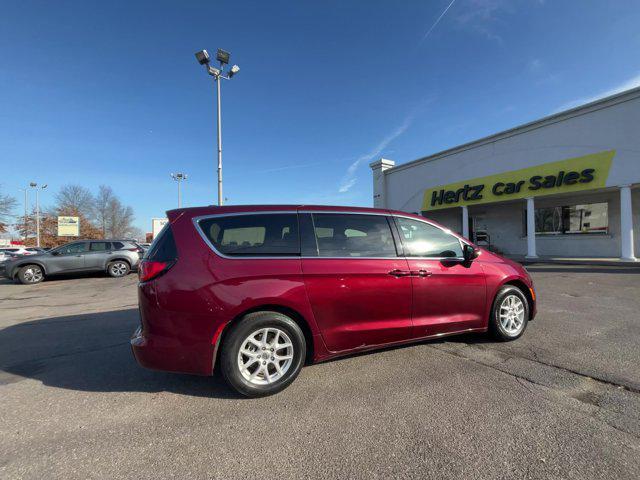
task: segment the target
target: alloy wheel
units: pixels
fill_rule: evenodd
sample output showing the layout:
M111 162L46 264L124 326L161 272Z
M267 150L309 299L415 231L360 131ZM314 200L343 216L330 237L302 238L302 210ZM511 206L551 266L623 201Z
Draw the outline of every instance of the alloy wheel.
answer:
M271 327L257 330L252 333L241 343L241 347L238 353L237 363L241 374L249 383L256 385L262 385L271 384L283 378L293 363L294 349L290 337L281 329Z
M37 283L41 281L43 277L42 271L39 267L31 266L25 270L23 276L26 282L31 283Z
M499 319L502 327L506 333L512 336L518 334L523 327L524 323L525 308L522 299L516 295L511 294L506 296L501 302L499 312Z
M123 276L127 271L127 266L122 262L116 262L118 263L114 263L111 267L111 271L114 276Z

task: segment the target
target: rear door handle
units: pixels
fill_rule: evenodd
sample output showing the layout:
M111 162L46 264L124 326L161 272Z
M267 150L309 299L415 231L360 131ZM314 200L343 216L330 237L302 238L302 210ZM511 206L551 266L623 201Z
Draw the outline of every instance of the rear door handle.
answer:
M412 272L398 269L395 269L390 271L389 270L388 274L393 276L398 277L410 276Z

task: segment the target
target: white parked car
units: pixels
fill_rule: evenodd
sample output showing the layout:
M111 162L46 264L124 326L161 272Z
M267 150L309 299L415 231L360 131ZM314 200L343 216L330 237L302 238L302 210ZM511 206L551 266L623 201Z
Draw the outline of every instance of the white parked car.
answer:
M46 252L46 250L42 248L38 247L25 247L25 249L27 253L24 254L40 254Z
M46 250L36 247L12 246L10 247L6 247L0 248L0 251L10 253L17 255L32 255L42 253Z
M5 261L19 257L20 255L13 253L10 249L6 249L2 248L4 249L0 249L0 263L5 262Z

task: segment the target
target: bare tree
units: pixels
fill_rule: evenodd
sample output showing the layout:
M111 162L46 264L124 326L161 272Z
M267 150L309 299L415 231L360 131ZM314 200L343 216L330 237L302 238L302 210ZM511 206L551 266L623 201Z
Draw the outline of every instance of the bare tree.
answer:
M106 237L107 233L107 227L109 218L110 204L116 198L111 187L104 185L100 185L99 190L95 198L94 207L96 221L99 227L102 231L103 237Z
M146 238L145 234L142 229L139 228L135 226L131 226L124 236L125 238L138 240L140 242L145 242Z
M128 232L131 230L134 217L133 209L129 206L124 206L117 197L113 196L108 202L107 207L105 230L107 236L113 238L122 238L127 237Z
M59 214L70 215L82 215L86 218L94 218L95 200L90 190L80 185L64 185L55 196L56 204L55 209Z
M103 232L103 237L118 238L123 238L131 236L131 231L133 227L134 214L132 208L123 204L113 191L111 187L105 185L101 185L95 198L94 209L95 217L97 225Z
M5 194L0 193L0 232L6 231L6 226L10 221L12 217L13 210L17 203L15 198Z

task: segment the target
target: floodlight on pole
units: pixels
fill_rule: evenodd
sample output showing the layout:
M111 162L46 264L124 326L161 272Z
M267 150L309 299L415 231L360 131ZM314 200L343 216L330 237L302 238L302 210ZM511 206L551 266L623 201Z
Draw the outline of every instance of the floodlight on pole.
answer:
M195 54L196 58L201 65L207 65L210 61L210 57L207 51L208 50L204 50L200 51Z
M182 181L186 181L188 177L188 175L183 173L171 173L171 178L176 181L177 181L178 187L178 208L181 208L181 185Z
M217 60L221 65L228 64L230 59L230 53L221 49L217 50L216 58Z
M225 67L229 62L230 58L230 53L222 49L218 49L216 55L216 59L219 63L219 69L209 65L210 57L206 50L199 51L195 55L198 62L206 68L208 74L212 76L216 84L217 100L217 135L218 145L217 156L218 163L217 167L218 185L218 204L220 207L223 203L222 186L222 138L221 123L222 119L221 108L221 79L229 80L240 71L240 67L236 64L231 67L227 76L223 75Z
M237 65L233 65L230 70L228 77L230 78L232 77L240 71L240 67Z

